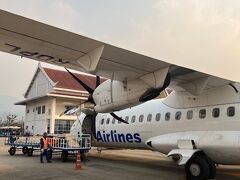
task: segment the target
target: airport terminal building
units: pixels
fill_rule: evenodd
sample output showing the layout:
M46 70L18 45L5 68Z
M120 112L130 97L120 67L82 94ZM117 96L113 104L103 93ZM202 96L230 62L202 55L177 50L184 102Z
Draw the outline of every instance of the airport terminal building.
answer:
M26 107L25 117L24 124L24 129L25 133L29 133L34 135L41 134L45 132L57 134L69 133L72 125L77 117L75 116L67 116L65 115L61 116L59 115L67 109L77 105L88 98L88 92L80 85L75 81L71 75L64 71L42 67L40 62L35 73L24 95L25 100L15 103L15 105L25 105ZM91 87L94 88L95 84L95 77L90 75L75 73L76 76L86 83Z

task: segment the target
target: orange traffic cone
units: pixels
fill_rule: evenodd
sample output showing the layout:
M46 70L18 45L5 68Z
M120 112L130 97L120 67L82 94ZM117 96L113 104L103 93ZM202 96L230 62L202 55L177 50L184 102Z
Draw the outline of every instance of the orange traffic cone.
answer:
M80 170L81 168L81 162L80 151L78 151L78 155L77 153L75 168L76 170Z

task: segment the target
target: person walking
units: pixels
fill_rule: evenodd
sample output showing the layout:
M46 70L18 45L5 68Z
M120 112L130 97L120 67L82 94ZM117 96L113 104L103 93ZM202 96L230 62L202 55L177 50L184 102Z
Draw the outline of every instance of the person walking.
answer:
M47 162L47 163L51 163L50 159L49 161L48 151L49 145L47 135L46 131L45 133L44 131L43 136L40 140L40 150L41 148L40 161L41 163L45 163L43 161L43 157L45 154Z

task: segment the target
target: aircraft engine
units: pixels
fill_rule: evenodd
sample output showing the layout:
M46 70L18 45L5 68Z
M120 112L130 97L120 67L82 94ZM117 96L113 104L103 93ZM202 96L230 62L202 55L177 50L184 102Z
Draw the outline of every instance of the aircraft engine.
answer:
M117 111L134 106L152 99L156 97L169 85L170 81L170 76L168 73L167 75L160 87L152 87L143 80L139 78L140 79L136 79L128 81L122 81L108 80L104 82L96 88L93 94L93 98L95 103L96 104L94 108L96 112L106 113L109 112Z

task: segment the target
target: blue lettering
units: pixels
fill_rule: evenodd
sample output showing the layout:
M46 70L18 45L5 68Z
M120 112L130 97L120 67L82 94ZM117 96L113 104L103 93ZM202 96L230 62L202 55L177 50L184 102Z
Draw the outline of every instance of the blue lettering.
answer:
M101 141L104 142L102 136L101 137L101 132L99 131L97 131L97 137L96 135L97 141Z
M139 133L135 133L134 136L136 144L137 143L141 143L140 133L139 135Z
M127 142L132 143L133 142L133 138L132 134L128 133L127 135L126 133L126 138Z
M125 142L132 143L141 143L142 141L139 133L135 133L133 134L129 133L125 134L121 133L117 133L116 130L111 130L110 133L106 133L105 131L102 131L102 134L101 131L97 131L96 138L99 143L99 141L104 142L116 142L127 143Z
M123 134L118 134L118 138L119 142L126 142L125 139L125 135Z

